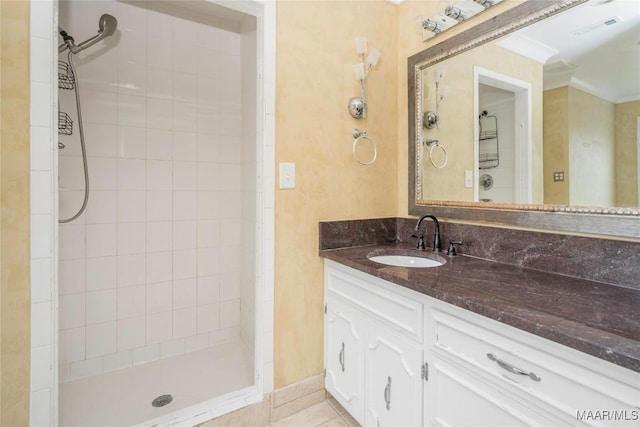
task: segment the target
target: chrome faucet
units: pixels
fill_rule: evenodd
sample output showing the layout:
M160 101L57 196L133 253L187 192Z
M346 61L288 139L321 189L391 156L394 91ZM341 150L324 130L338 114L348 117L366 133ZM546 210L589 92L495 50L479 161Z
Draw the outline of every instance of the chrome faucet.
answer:
M421 225L424 219L428 218L432 219L435 225L434 241L433 246L433 251L437 252L441 251L440 229L439 222L435 216L430 214L428 214L420 217L415 228L416 231L419 231ZM421 235L420 234L417 248L422 250L426 249Z

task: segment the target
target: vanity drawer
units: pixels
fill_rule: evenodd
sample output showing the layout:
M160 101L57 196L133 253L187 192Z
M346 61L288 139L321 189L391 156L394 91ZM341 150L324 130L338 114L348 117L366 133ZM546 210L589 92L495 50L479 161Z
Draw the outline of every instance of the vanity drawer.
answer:
M567 422L576 423L578 414L584 411L620 411L621 420L586 419L587 424L630 425L630 419L637 419L640 406L640 374L592 357L550 341L475 314L454 307L443 309L430 310L428 327L433 351L441 357L464 368L470 374L490 379L495 385L511 392L514 398L542 402L541 408L550 405L559 416L564 415ZM531 375L525 375L512 372L518 370Z
M389 326L395 329L419 343L423 343L423 302L400 294L402 288L382 280L325 260L325 273L326 289L328 294L339 297L369 315L379 319ZM393 286L393 291L388 289Z

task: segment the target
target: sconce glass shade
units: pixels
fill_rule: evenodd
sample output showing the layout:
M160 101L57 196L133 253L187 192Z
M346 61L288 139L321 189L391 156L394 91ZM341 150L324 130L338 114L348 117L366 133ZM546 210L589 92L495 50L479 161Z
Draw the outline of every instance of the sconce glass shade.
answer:
M364 117L365 104L363 98L359 97L352 97L348 103L348 109L351 116L357 119L360 119Z
M372 48L368 56L367 61L368 68L370 68L376 65L381 56L380 51L375 48Z

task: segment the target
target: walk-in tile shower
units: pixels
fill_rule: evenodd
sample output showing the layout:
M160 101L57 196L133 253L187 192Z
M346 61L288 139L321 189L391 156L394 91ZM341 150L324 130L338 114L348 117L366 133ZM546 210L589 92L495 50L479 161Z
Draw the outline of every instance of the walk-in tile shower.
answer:
M257 197L256 76L256 18L204 1L149 2L59 1L59 185L59 343L60 425L132 425L254 384Z

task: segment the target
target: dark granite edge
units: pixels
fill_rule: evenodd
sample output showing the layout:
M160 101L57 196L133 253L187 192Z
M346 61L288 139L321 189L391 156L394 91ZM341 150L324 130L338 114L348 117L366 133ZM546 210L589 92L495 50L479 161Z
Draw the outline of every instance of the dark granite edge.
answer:
M608 331L603 335L599 329L553 315L546 312L537 311L529 308L526 318L516 313L515 307L505 306L498 310L492 307L488 307L455 295L447 290L436 291L427 293L415 289L407 280L382 269L376 269L344 256L345 250L320 250L320 256L371 275L456 306L546 339L634 371L640 372L640 342L629 338L612 334ZM574 333L567 332L572 329ZM579 335L574 332L579 330Z

